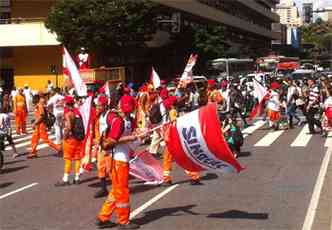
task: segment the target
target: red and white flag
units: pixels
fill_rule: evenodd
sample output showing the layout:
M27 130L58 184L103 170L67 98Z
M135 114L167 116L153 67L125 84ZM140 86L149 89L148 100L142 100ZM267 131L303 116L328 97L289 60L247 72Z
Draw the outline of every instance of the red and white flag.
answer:
M153 85L155 89L159 88L161 85L161 83L160 78L158 74L152 66L151 78L150 76L150 78Z
M64 75L65 75L70 79L73 84L78 96L86 96L87 94L87 89L86 85L83 81L81 77L78 69L75 63L69 53L65 47L63 47L63 67Z
M264 99L268 94L268 92L266 88L260 84L257 80L253 79L254 92L254 97L258 99L258 101L252 110L249 115L249 118L252 119L258 114L259 114L262 108L263 102L264 104Z
M92 101L92 95L85 100L85 102L80 106L79 110L83 121L85 132L85 137L83 141L84 145L83 143L84 148L82 150L82 168L88 171L90 171L92 168L90 163L91 161L92 144L93 144L92 130L91 119L92 119L91 115Z
M227 143L223 136L220 123L217 114L217 107L215 103L212 103L199 109L178 118L175 123L171 123L166 132L165 139L168 149L173 156L178 165L179 165L186 170L193 171L212 170L222 172L240 172L243 168L236 160Z
M129 173L133 176L148 183L155 184L161 184L163 181L163 170L161 165L159 161L154 158L148 151L144 151L142 152L137 154L130 162L130 168Z
M197 61L198 55L192 54L191 54L186 66L182 75L180 79L180 81L189 82L193 81L192 80L192 70L195 65Z

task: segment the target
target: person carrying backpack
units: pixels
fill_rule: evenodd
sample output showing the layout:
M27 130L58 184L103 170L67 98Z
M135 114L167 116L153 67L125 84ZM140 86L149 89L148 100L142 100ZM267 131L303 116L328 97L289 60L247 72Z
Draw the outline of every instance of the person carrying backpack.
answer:
M78 110L74 108L75 102L73 96L65 96L64 100L65 102L64 125L63 156L65 162L64 175L62 181L55 184L55 186L63 186L70 185L69 180L69 176L71 172L72 162L75 161L75 168L74 172L75 172L74 184L80 184L80 178L81 152L83 148L83 141L85 136L83 123L82 118Z
M28 156L29 159L36 158L37 156L37 148L40 138L52 148L57 151L58 156L61 150L61 146L54 143L48 138L47 127L45 123L45 116L46 112L45 108L46 104L46 100L44 96L40 95L39 101L38 104L36 104L34 112L35 119L32 125L33 131L31 143L31 152Z

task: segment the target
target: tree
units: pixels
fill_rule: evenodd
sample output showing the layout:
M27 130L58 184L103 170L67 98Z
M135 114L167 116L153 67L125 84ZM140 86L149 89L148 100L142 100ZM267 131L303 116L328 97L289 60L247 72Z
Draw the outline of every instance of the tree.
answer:
M46 22L46 27L52 32L56 33L59 41L74 51L77 51L80 47L84 47L93 52L98 54L110 49L116 49L133 46L137 47L144 46L144 42L150 39L152 34L156 31L155 13L158 5L154 4L147 0L133 1L135 0L60 0L55 3L50 12Z
M204 56L207 60L218 58L224 56L226 47L225 48L224 28L223 26L215 25L210 25L206 26L197 26L193 27L194 33L194 45L196 50L200 56Z

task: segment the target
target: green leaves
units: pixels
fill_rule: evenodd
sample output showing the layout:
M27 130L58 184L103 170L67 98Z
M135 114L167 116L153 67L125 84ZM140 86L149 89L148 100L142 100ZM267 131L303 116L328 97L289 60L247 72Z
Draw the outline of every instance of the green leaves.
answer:
M46 22L46 26L51 32L55 32L58 36L58 40L63 43L72 50L77 50L81 47L85 47L92 51L107 49L113 47L121 47L129 45L143 46L145 41L148 36L155 32L156 26L154 21L155 11L157 5L146 0L135 1L133 0L58 0L54 5L50 12Z
M221 57L223 56L225 52L225 48L224 29L222 26L210 25L208 26L196 26L193 28L194 32L194 44L197 51L200 55L200 56L204 56L208 59L212 59L216 58Z

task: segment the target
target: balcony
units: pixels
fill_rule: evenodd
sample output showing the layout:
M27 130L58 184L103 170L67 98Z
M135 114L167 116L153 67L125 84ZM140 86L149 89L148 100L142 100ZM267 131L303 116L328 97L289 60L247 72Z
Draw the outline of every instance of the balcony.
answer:
M0 20L0 47L30 46L51 46L60 44L56 39L56 35L49 32L46 28L44 24L44 18L33 18L29 19L17 18L6 19Z
M270 10L267 9L262 6L253 0L236 0L240 3L254 11L258 12L268 18L272 21L275 22L279 22L280 19L278 15Z
M187 12L197 16L229 26L258 35L271 39L276 39L275 35L272 31L261 26L240 18L227 13L223 11L207 5L200 2L196 0L181 0L173 1L155 0L151 0L153 1L167 6L173 8Z

